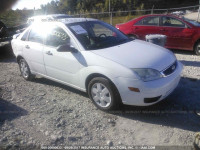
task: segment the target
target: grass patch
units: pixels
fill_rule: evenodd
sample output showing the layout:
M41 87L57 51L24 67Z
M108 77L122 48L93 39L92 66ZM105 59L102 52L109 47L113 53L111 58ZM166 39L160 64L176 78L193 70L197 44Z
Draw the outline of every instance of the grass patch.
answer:
M112 21L112 25L115 26L117 24L124 23L136 18L137 18L142 15L130 15L128 16L113 16ZM110 23L110 17L104 17L100 18L96 18L98 19L108 23Z

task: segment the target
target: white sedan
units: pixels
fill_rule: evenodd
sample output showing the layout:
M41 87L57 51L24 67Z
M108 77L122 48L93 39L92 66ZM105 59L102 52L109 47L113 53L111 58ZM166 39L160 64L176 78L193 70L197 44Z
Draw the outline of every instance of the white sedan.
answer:
M138 40L134 40L129 38L112 26L96 19L76 18L62 19L58 22L45 22L38 24L34 24L28 28L20 35L15 37L12 41L12 47L21 71L22 76L27 80L33 79L35 75L39 75L54 81L59 82L88 93L90 98L97 107L102 110L110 110L119 107L121 103L129 105L146 106L154 104L162 100L172 93L177 86L180 80L180 75L182 71L182 65L176 58L173 53L166 49L153 44Z

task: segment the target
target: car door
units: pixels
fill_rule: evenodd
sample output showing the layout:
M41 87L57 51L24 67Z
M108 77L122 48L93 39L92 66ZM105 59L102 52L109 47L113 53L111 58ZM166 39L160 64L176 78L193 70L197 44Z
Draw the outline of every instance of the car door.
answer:
M194 34L195 33L193 29L188 26L182 21L176 18L167 16L163 16L161 19L161 34L165 35L167 36L167 40L166 47L171 48L183 49L187 49L191 48L192 37Z
M44 44L43 46L44 38L43 28L42 26L38 27L39 26L34 26L30 29L27 40L24 41L23 46L23 54L30 67L32 72L43 74L45 75L46 73L45 66L44 68L43 52Z
M67 33L64 29L58 26L50 26L49 29L46 39L44 50L44 57L45 67L47 72L47 76L54 79L70 84L74 85L78 85L79 83L79 73L80 65L79 60L80 52L60 52L56 50L61 46L66 44L70 44L74 47L77 48L76 44L74 44L73 40Z
M145 36L151 34L160 34L160 28L159 24L160 16L149 16L151 17L146 17L135 23L132 30L133 30L133 34L137 35L139 39L145 40Z

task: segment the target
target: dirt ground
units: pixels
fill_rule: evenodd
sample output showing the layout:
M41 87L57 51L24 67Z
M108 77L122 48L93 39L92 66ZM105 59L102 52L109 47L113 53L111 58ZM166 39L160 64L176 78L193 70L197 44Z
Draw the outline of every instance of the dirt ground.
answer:
M74 89L46 79L38 77L32 82L28 82L23 79L20 74L19 69L14 57L6 52L10 48L1 48L0 51L0 149L12 149L29 147L37 149L41 146L124 146L138 145L165 146L169 148L171 146L184 146L179 149L191 149L187 146L192 146L195 132L200 131L200 117L195 114L195 110L200 110L200 56L196 56L192 52L180 51L174 51L178 60L182 62L184 66L182 77L179 85L172 95L160 103L150 107L144 107L122 106L121 111L113 112L103 112L95 108L86 94Z

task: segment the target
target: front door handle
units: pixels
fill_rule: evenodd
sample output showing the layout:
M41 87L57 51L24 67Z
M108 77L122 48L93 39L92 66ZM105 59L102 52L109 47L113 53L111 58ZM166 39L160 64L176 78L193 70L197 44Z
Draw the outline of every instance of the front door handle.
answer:
M162 31L168 31L165 29L159 29Z
M30 46L28 45L26 45L25 48L30 49Z
M48 55L52 55L54 54L50 52L52 51L47 51L46 54Z

